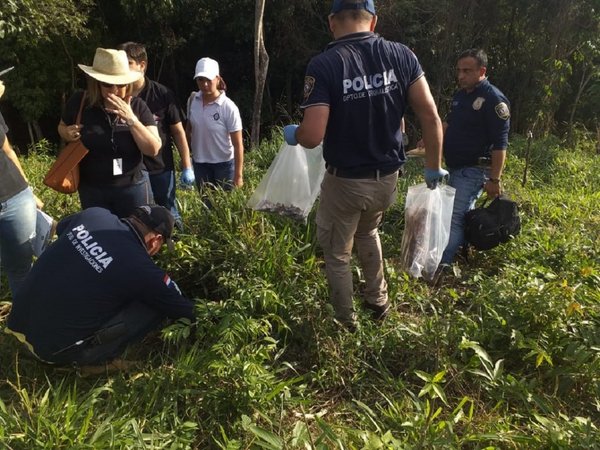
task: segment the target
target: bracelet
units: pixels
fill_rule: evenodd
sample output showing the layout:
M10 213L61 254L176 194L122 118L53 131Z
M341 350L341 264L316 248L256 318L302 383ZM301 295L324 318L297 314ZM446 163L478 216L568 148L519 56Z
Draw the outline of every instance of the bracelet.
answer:
M494 178L490 178L487 180L493 183L500 183L500 179Z

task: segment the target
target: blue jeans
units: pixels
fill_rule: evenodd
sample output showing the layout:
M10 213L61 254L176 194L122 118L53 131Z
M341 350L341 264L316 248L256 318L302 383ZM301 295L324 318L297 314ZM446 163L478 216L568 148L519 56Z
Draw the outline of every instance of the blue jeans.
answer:
M193 167L198 190L201 190L205 184L210 184L216 187L220 187L227 191L232 190L233 188L233 180L235 172L235 160L233 159L229 161L220 163L201 163L193 162Z
M182 219L177 208L176 201L176 179L174 170L167 170L163 172L155 174L150 174L149 177L154 199L157 204L163 206L169 210L173 216L178 227L181 228Z
M81 183L78 191L82 209L86 209L92 207L101 207L109 210L119 217L127 217L136 207L153 203L152 193L148 173L142 170L142 175L128 186L93 186Z
M456 189L451 225L450 235L448 244L442 256L441 264L451 264L459 248L464 242L464 225L466 212L474 208L476 201L482 193L484 183L487 177L487 169L483 169L478 167L466 167L459 169L449 169L450 176L448 184Z
M0 259L2 266L6 272L10 289L14 297L28 273L31 267L33 252L32 240L35 235L36 223L36 204L34 196L30 188L26 188L1 204L0 215Z

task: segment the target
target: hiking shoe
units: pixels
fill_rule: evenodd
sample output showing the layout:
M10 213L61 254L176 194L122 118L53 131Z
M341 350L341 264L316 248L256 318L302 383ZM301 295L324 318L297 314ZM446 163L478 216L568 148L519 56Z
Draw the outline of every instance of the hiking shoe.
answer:
M371 312L372 319L376 321L383 321L388 314L391 306L388 300L384 305L376 305L369 303L365 301L363 304L365 308L370 310Z

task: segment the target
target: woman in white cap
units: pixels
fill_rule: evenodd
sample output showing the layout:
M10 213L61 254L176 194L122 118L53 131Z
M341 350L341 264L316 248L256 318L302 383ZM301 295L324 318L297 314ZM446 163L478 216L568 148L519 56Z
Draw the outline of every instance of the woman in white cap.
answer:
M80 139L89 151L80 164L80 182L78 193L83 209L96 206L108 209L118 216L125 217L136 207L153 202L147 173L143 170L142 155L155 156L161 147L161 142L153 115L142 99L131 96L133 82L144 75L140 72L130 70L126 53L121 50L97 48L92 66L78 65L87 76L87 91L76 93L69 99L58 127L59 134L67 143ZM77 125L77 115L82 105L81 124Z
M0 112L0 259L3 269L6 273L13 298L31 268L33 254L32 239L35 235L36 225L36 199L29 185L15 152L6 136L8 129ZM0 98L4 92L4 84L0 80Z
M190 142L196 183L199 190L206 184L221 187L226 190L243 185L243 165L244 151L242 135L242 123L238 107L225 95L226 85L219 73L219 66L217 61L206 57L200 59L196 65L194 78L199 88L199 92L193 92L188 101L188 114L187 131Z

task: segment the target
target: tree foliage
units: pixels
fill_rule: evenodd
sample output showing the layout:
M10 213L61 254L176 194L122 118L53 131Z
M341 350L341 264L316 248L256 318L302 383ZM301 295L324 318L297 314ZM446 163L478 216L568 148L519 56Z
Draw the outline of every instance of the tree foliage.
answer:
M208 56L218 59L231 96L240 107L246 128L250 128L255 94L254 63L254 0L159 0L151 2L136 0L39 0L5 0L0 7L1 65L19 63L17 70L6 76L8 98L26 122L49 116L56 123L61 100L83 81L75 63L90 63L96 46L111 47L123 41L134 40L145 43L149 52L149 75L171 87L183 102L195 87L191 74L199 57ZM598 0L378 0L378 32L387 38L401 41L414 50L422 63L442 115L447 111L455 83L454 65L457 54L468 47L483 47L490 56L489 79L504 91L511 101L513 131L522 132L532 129L537 133L558 132L577 123L593 129L598 119L600 4ZM269 127L298 120L304 70L310 58L322 50L331 38L327 24L330 2L315 0L296 0L292 2L267 1L264 14L264 43L270 59L261 114L262 134L269 134Z

